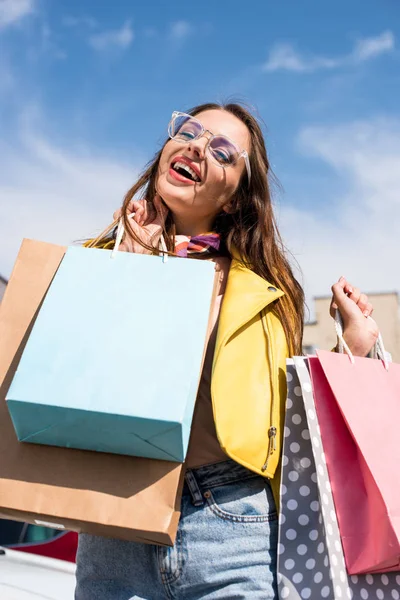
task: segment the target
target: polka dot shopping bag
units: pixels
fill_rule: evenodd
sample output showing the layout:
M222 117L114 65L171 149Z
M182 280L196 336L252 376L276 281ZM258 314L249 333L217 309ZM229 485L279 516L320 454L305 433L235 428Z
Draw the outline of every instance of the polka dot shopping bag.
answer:
M279 598L283 600L323 599L334 600L352 599L357 600L400 600L400 573L352 575L347 574L337 520L316 411L307 361L304 357L297 357L287 363L288 392L284 434L279 525L278 566Z

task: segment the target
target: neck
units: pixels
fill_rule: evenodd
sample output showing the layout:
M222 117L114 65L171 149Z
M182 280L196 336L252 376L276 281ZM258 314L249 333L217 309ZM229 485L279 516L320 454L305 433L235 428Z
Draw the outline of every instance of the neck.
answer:
M192 220L174 215L174 221L177 235L184 235L188 236L193 237L203 234L212 230L213 220L208 217L201 219Z

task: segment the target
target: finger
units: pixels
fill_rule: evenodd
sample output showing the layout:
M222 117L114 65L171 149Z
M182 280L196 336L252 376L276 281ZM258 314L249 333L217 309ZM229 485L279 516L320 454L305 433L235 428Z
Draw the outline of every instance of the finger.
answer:
M357 305L363 313L366 309L368 304L368 298L366 294L361 293L359 299L357 303Z
M149 217L149 212L147 200L143 199L136 202L135 203L135 208L139 216L139 221L138 221L141 226L145 225L148 221Z
M113 213L113 217L114 221L117 220L119 220L121 216L122 212L122 208L120 208Z
M126 207L126 214L131 214L129 213L135 212L135 204L138 202L134 200L130 200L130 201Z
M338 308L338 306L334 300L335 299L332 299L331 304L331 308L335 310L339 309Z
M332 294L333 294L331 302L329 311L332 318L335 318L335 314L338 307L337 303L335 300L335 296L336 296L342 292L340 291L344 291L345 287L347 284L347 282L344 276L341 276L337 282L331 287Z
M353 291L347 295L355 304L358 304L359 300L360 300L361 292L359 288L353 287Z
M134 217L133 218L136 223L140 225L144 224L145 218L145 208L142 204L138 203L134 203L132 213L134 213Z
M329 312L332 318L335 318L335 313L337 309L338 308L333 296L332 295L331 304L330 302Z
M355 302L351 300L349 296L345 292L345 282L340 281L335 284L332 287L333 298L332 305L336 306L339 311L344 323L345 327L351 319L358 318L358 319L362 318L362 314L359 308ZM333 309L330 316L335 317L335 312Z
M345 277L343 276L341 276L338 281L337 284L333 284L335 285L339 285L343 290L347 284L347 281Z
M353 288L347 281L345 287L344 285L344 290L347 295L349 295L353 293Z
M367 317L371 316L373 312L373 308L372 304L368 302L364 310L363 311L364 316Z
M338 282L331 286L332 298L330 306L330 314L332 318L335 318L335 314L339 307L341 297L345 297L344 287L345 283L344 278L340 278Z
M126 205L125 209L125 213L128 215L136 211L137 207L138 206L140 205L139 201L135 200L130 200L128 204Z
M128 217L133 211L134 213L133 202L134 201L131 201L126 207L124 212ZM114 220L118 220L121 218L123 211L123 207L121 207L116 211L113 213Z
M337 297L340 296L345 295L345 291L344 290L346 282L344 278L340 278L339 281L332 285L331 289L333 296L332 302L335 302Z
M126 215L128 219L132 222L133 221L139 225L143 225L146 218L146 205L141 201L131 201L126 208Z

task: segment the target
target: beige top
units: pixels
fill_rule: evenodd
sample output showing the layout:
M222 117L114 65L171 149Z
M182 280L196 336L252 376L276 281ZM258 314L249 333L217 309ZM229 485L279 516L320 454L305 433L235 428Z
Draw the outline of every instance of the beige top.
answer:
M216 299L211 317L211 324L212 330L206 352L196 403L192 424L189 446L185 465L189 468L195 468L204 465L227 460L227 456L222 449L218 441L214 421L211 396L211 387L212 367L221 305L226 286L230 263L230 258L221 257L215 260L217 273L219 277Z

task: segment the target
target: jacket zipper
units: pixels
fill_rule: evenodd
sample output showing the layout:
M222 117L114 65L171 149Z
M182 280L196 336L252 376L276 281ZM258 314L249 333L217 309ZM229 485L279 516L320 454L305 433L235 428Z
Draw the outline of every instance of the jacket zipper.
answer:
M275 426L271 426L268 431L269 442L268 443L268 451L265 463L264 464L260 470L264 472L267 469L269 460L272 455L276 450L276 438L277 430Z
M274 366L272 363L272 355L271 338L267 323L267 315L265 309L263 309L261 318L267 339L268 349L268 357L271 381L271 401L270 422L270 426L268 430L268 449L266 459L261 469L262 473L267 470L269 461L271 457L277 449L276 437L277 435L277 429L274 425L274 416L275 412L274 410L276 390L276 383L273 379L274 375Z

